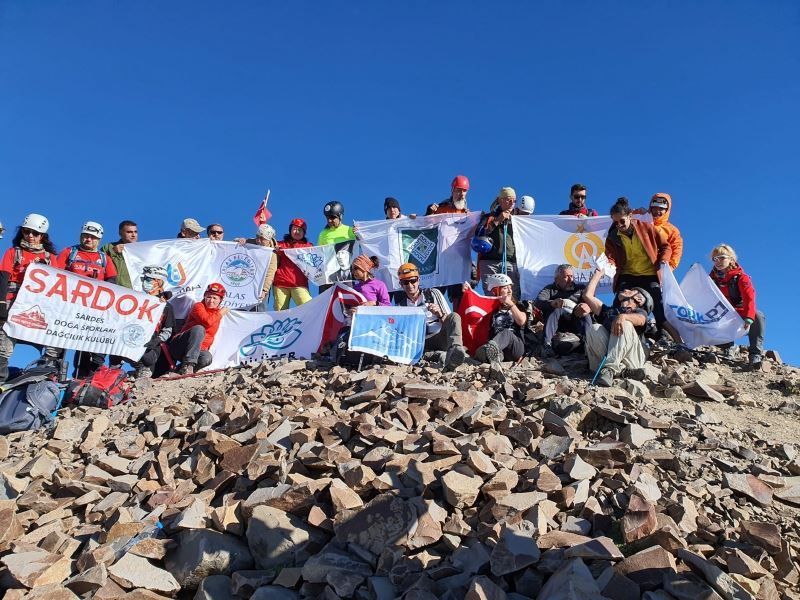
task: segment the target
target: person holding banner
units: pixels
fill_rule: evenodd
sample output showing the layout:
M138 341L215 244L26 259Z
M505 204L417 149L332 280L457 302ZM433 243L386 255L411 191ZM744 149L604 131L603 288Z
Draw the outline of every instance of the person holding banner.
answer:
M136 223L130 220L125 220L120 223L118 228L119 236L119 240L105 244L101 249L104 252L110 257L116 269L117 273L116 284L132 289L131 278L127 268L123 254L125 244L138 242L138 227Z
M205 228L198 223L198 221L192 218L185 218L182 222L178 235L175 237L178 239L200 239L200 235Z
M653 224L632 218L632 211L627 198L621 196L611 208L610 213L613 223L608 232L605 243L605 253L610 263L617 266L612 288L615 293L621 290L638 287L646 290L653 300L654 305L652 310L655 320L660 343L670 343L669 335L664 327L665 320L659 276L660 265L670 261L672 252L664 233L658 230Z
M212 363L212 356L209 349L212 345L222 319L229 311L229 308L219 308L226 293L224 286L216 282L208 285L202 301L195 304L191 310L180 332L171 338L167 346L168 354L167 358L173 368L177 361L181 363L177 374L184 375L191 375Z
M411 307L417 306L424 307L426 311L426 319L425 352L442 352L444 369L452 370L463 363L467 354L462 341L462 329L460 315L451 311L441 292L436 289L421 289L419 284L420 278L418 267L412 263L405 263L399 267L397 272L402 290L394 294L395 305Z
M508 275L500 273L490 275L487 279L490 294L500 299L500 307L492 313L489 337L489 341L478 348L475 354L475 358L482 362L491 364L494 378L499 379L502 372L500 361L515 361L523 357L525 349L522 331L526 324L528 317L525 306L517 302L512 293L512 281ZM463 292L467 291L469 283L464 283Z
M306 239L307 224L302 218L295 218L290 222L289 233L284 236L283 240L277 243L278 267L273 281L274 295L274 311L289 309L292 299L298 307L312 299L308 289L309 282L307 277L297 265L281 251L285 249L301 248L314 246Z
M750 276L746 274L738 263L738 257L733 248L727 244L720 244L711 251L711 259L714 266L709 275L714 282L739 315L745 322L749 340L749 365L754 368L759 368L763 360L763 347L765 327L765 314L756 308L756 293ZM732 342L721 346L726 351L728 358L735 359L736 347Z
M112 283L116 283L117 272L113 261L103 252L98 248L104 232L103 228L98 222L88 221L83 224L78 244L64 249L58 257L64 269L78 275ZM79 378L87 377L105 363L105 355L98 353L79 351L75 355L75 364L74 377Z
M589 310L601 322L593 324L587 329L585 346L590 369L596 373L596 381L599 386L610 387L615 377L626 375L634 379L642 380L644 376L643 368L647 355L647 347L643 337L648 315L653 310L653 300L645 289L638 287L628 288L618 291L611 307L606 305L596 297L596 290L604 272L598 268L592 275L583 296L584 302L576 309L580 315Z
M157 265L148 265L142 268L141 282L143 291L150 295L158 298L165 305L160 319L151 338L145 345L145 351L139 360L131 363L134 368L134 380L146 380L152 378L157 363L162 353L162 345L170 339L175 328L174 310L167 300L171 293L164 291L164 284L167 278L167 273L164 267Z
M8 320L8 312L16 297L29 265L38 263L50 265L57 268L64 267L48 234L49 222L47 218L38 214L27 214L12 241L12 247L5 252L0 263L0 383L5 382L9 374L9 360L12 355L16 341L4 331L3 324ZM55 362L61 355L59 350L45 346L45 359Z
M683 252L683 240L679 229L673 224L669 222L669 217L671 212L672 200L669 194L660 192L653 195L650 202L649 209L639 208L632 211L632 214L642 214L649 213L653 219L653 225L664 234L671 249L671 255L669 261L669 265L673 271L678 268Z
M265 312L267 309L266 300L273 285L278 267L278 259L277 252L273 252L262 285L262 290L259 297L259 303L250 310L257 312ZM255 238L234 238L241 245L250 244L276 249L275 230L271 225L266 224L262 224L258 226Z
M325 204L323 211L326 221L326 226L319 235L317 245L323 245L351 240L356 240L352 226L343 225L342 220L344 213L344 208L341 202L335 201Z
M561 215L569 215L581 217L594 217L598 216L597 210L586 207L587 189L584 185L577 183L571 186L570 193L570 201L567 209L558 213Z
M520 294L519 273L517 269L511 217L514 212L516 201L516 191L510 187L503 187L490 207L490 212L482 215L471 246L478 254L478 271L484 290L488 291L487 282L489 277L499 272L508 275L512 281L512 292L514 297L519 298Z

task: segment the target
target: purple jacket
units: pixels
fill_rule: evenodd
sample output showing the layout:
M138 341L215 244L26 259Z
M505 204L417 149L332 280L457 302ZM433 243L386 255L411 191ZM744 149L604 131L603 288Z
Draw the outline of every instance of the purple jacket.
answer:
M378 306L390 306L391 304L389 297L388 290L384 282L377 279L372 279L367 282L356 281L354 285L354 289L364 295L368 301L376 301Z

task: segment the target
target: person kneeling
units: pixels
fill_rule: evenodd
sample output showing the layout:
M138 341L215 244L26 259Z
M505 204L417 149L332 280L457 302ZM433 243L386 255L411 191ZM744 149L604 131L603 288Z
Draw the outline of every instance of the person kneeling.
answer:
M602 324L593 324L587 329L585 346L590 369L596 371L602 367L597 377L597 384L604 387L610 387L615 377L624 375L641 381L645 377L643 368L647 355L643 337L648 315L653 309L653 300L645 290L639 287L622 290L616 294L612 307L607 306L595 296L597 286L603 275L603 270L597 270L592 276L584 294L584 302L577 308L581 313L591 311Z
M167 278L167 273L164 267L157 265L149 265L142 268L141 282L143 291L150 295L158 298L164 305L163 312L151 338L145 345L145 351L138 361L133 362L127 359L124 360L131 363L134 368L134 380L140 380L150 379L162 352L161 344L170 339L175 327L175 321L173 308L167 301L171 293L164 290L164 284Z
M451 311L439 289L421 289L419 284L420 276L417 266L411 263L405 263L398 268L398 276L402 290L393 295L397 306L420 306L426 308L426 329L425 352L437 351L445 353L443 362L445 370L451 370L462 364L466 357L466 350L462 344L461 316Z
M516 361L524 355L524 343L522 335L522 328L526 325L527 317L525 306L517 302L513 297L512 290L513 282L508 275L500 273L491 275L485 280L491 294L500 299L501 307L492 313L489 341L476 350L475 358L482 362L491 363L493 371L500 372L500 361Z
M190 375L212 363L212 356L209 349L213 342L223 316L228 312L229 308L218 308L226 293L225 287L218 283L211 283L205 291L203 300L195 304L191 310L180 332L168 342L168 349L172 362L181 362L178 372L181 375Z

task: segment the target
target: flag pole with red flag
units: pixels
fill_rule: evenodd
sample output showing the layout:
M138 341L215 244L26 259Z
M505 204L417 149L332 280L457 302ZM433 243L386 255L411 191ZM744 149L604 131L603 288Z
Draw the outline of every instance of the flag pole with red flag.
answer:
M253 220L257 227L268 222L271 217L271 212L267 208L267 204L270 194L270 190L267 190L266 194L261 203L253 218Z

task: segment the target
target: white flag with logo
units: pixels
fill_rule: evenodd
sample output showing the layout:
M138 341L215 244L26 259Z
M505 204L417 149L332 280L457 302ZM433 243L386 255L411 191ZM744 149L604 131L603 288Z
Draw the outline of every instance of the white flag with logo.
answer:
M125 244L123 253L134 289L141 290L141 275L143 267L149 265L164 266L168 274L164 289L173 293L176 318L184 318L194 302L201 300L205 289L210 283L217 282L225 286L227 294L222 303L222 307L239 308L249 307L258 303L267 269L272 255L272 249L248 244L243 246L232 242L215 242L205 239L194 240L186 239L176 239Z
M210 369L224 368L286 357L290 359L310 358L323 345L333 340L349 319L346 309L365 301L363 295L342 284L338 284L303 305L281 311L259 312L230 311L223 318L210 350L213 357Z
M676 328L686 346L693 348L703 345L713 345L731 342L746 334L743 320L704 270L700 264L694 263L679 285L669 265L661 265L661 282L664 310L667 321Z
M376 277L385 282L390 291L400 289L397 270L401 264L409 262L417 265L420 273L420 287L427 288L460 283L470 279L471 263L470 243L481 213L474 212L467 214L445 214L422 217L387 220L355 222L362 253L371 256L377 256L381 266L373 271Z
M354 247L358 243L352 240L332 244L300 248L286 248L279 251L296 265L311 282L318 286L337 282L352 281L350 267L354 253Z
M161 317L165 305L158 298L117 285L84 277L43 264L31 264L27 269L23 282L3 328L10 337L36 344L60 348L122 356L135 361L144 353L144 344L150 340Z
M533 299L547 285L553 283L556 269L561 264L572 264L575 283L588 283L596 266L595 257L603 256L608 229L614 221L609 217L582 217L555 215L512 216L513 236L516 252L516 264L520 274L521 294L523 299ZM605 273L598 287L598 292L610 292L615 270L613 265L607 264L604 269ZM642 220L652 220L647 216Z

